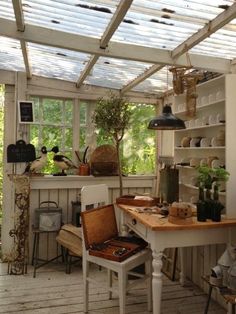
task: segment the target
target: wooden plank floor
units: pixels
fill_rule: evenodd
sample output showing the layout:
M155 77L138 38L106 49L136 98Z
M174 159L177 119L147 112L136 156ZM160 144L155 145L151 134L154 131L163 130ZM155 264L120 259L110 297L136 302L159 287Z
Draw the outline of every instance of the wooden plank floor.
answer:
M32 267L29 267L27 275L7 275L7 263L0 263L0 313L9 314L64 314L74 313L78 314L83 313L83 294L82 271L80 266L74 266L71 274L65 274L63 265L48 265L38 269L35 279L32 275ZM207 296L198 288L190 283L184 288L179 285L178 282L171 282L164 276L164 282L162 302L162 314L203 314ZM91 284L90 293L90 314L119 314L118 301L115 295L113 300L108 300L106 291L102 288ZM136 313L148 314L147 309L145 289L138 287L128 295L127 314ZM218 304L212 301L208 314L226 314L225 310L221 308ZM105 286L106 274L104 270L100 271L94 266L93 273L94 277L98 277Z

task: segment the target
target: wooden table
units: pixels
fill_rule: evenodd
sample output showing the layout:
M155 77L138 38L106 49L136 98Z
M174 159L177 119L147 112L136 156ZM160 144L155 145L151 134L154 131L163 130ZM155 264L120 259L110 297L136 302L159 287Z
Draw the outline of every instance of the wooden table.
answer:
M128 227L149 243L152 250L153 258L153 276L152 280L153 294L153 314L161 314L162 276L161 270L162 268L162 261L163 251L165 248L186 247L208 245L212 244L231 243L231 229L236 226L236 219L224 219L220 222L214 222L210 221L204 222L198 222L194 216L192 224L183 225L179 225L168 222L168 219L155 214L139 213L134 211L136 207L118 204L117 206L121 209L121 229L124 235Z

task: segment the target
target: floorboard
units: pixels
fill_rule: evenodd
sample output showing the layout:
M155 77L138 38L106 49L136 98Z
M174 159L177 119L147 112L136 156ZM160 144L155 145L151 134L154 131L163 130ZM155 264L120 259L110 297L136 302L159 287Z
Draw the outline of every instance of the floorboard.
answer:
M28 267L28 273L24 275L7 275L7 263L0 263L0 314L70 314L74 313L79 314L83 314L83 287L81 266L74 266L71 274L66 274L63 266L59 264L54 264L48 265L37 270L36 278L33 278L33 271L32 267ZM162 314L202 314L207 300L207 295L196 286L189 283L183 288L177 282L173 282L164 277L164 282L162 298ZM90 314L119 314L118 299L114 294L113 300L108 300L106 291L104 288L106 284L106 272L95 267L93 269L93 276L98 278L103 283L102 288L91 284L89 292L89 301ZM127 301L127 314L148 314L145 289L141 286L139 286L128 294ZM208 314L226 314L226 310L212 300ZM115 276L113 281L117 282Z

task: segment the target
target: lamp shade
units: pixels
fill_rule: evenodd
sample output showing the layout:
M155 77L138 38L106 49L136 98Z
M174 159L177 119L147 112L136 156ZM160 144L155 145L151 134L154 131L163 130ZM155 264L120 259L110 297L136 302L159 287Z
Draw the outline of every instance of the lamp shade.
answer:
M149 123L148 128L148 129L163 130L173 130L184 129L186 128L185 125L184 121L178 118L174 115L172 113L171 107L170 105L166 105L163 107L163 111L161 115L152 119Z

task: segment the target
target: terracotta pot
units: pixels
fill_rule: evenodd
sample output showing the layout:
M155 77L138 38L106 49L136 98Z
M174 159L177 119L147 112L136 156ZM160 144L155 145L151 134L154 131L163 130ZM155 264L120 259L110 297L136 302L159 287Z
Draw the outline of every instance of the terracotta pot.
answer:
M82 176L86 176L90 175L90 169L89 164L80 164L79 167L79 172L78 174Z

